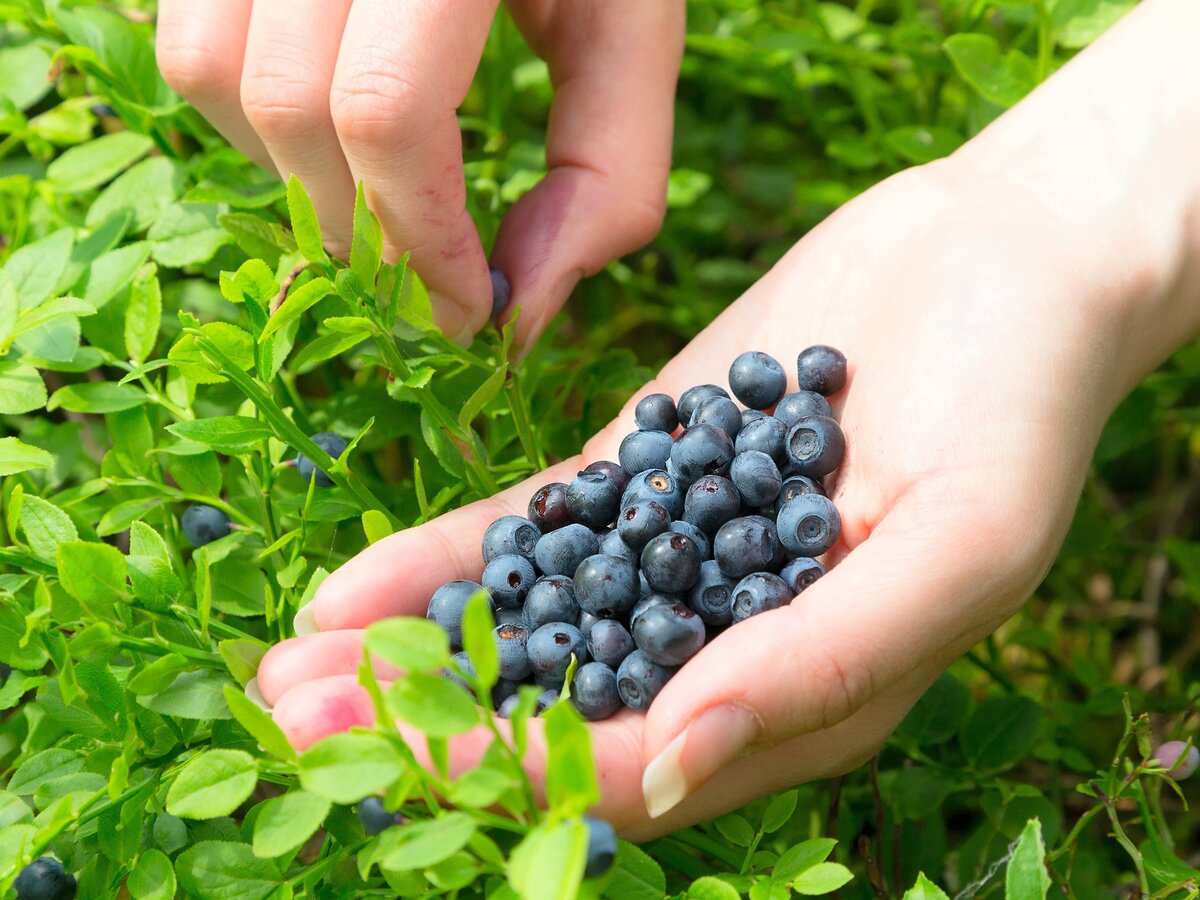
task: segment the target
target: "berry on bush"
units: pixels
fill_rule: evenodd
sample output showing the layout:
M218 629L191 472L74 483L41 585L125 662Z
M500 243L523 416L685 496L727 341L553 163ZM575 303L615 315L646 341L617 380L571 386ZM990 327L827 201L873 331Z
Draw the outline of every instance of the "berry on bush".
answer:
M227 514L211 505L197 504L188 507L181 518L181 528L186 539L196 547L203 546L229 534L231 530L231 521Z
M301 452L295 459L296 470L304 481L315 480L317 486L328 487L334 484L333 480ZM310 440L335 460L339 458L348 446L348 442L339 435L329 432L321 432L310 436Z
M585 878L596 878L606 873L612 866L616 858L618 846L615 830L608 822L591 816L584 816L583 821L588 831L587 859L584 872Z
M70 900L76 896L77 885L75 877L65 871L61 863L52 857L43 856L36 859L23 869L14 881L12 886L16 893L17 900Z
M384 805L382 798L375 796L368 796L358 803L358 818L367 836L374 836L397 824L403 824L405 817L398 812L389 812Z

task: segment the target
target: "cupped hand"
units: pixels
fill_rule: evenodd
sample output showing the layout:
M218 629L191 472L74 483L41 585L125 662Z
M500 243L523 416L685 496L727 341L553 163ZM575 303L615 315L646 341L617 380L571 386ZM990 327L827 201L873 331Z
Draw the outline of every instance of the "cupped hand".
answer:
M1120 363L1121 326L1107 301L1119 287L1094 275L1062 249L1062 224L1008 192L989 192L953 161L903 173L858 198L801 241L771 272L729 308L641 391L678 394L692 384L721 381L732 359L747 348L764 350L787 362L812 343L842 348L850 362L849 385L832 400L847 437L847 455L830 491L844 519L842 539L830 554L832 569L787 607L761 614L723 632L681 669L644 716L627 711L591 727L603 797L600 812L631 838L643 838L709 817L786 786L847 771L872 756L929 684L950 662L1010 617L1042 578L1065 535L1101 425L1136 376ZM501 513L524 513L530 494L546 481L568 481L587 461L615 459L619 440L631 429L635 398L578 456L508 491L372 545L324 581L309 612L320 632L286 642L268 652L257 679L278 724L299 747L352 724L371 722L373 712L354 674L361 652L361 628L385 616L423 613L431 593L446 580L478 577L483 565L478 539ZM455 765L470 765L488 743L483 733L454 742ZM542 758L536 729L528 766L537 778Z
M431 290L436 320L449 337L465 342L493 317L493 291L487 256L467 210L461 139L456 112L472 83L498 0L430 0L402 3L381 0L161 0L156 53L164 78L249 157L284 176L297 174L314 200L328 247L343 259L349 246L357 181L382 224L389 260L411 250L413 265ZM517 340L528 341L557 313L578 279L651 240L662 222L670 160L674 88L684 39L684 3L646 3L639 0L509 0L509 9L532 49L547 61L555 93L546 142L547 176L509 211L497 237L490 261L511 284L511 303L523 306Z

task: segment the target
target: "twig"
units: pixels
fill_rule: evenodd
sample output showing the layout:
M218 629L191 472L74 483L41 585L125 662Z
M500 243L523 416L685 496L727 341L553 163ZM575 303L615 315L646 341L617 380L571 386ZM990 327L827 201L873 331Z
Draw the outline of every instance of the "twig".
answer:
M298 277L308 266L308 261L295 265L282 282L279 291L273 299L270 305L270 311L272 315L277 311L284 301L290 289Z

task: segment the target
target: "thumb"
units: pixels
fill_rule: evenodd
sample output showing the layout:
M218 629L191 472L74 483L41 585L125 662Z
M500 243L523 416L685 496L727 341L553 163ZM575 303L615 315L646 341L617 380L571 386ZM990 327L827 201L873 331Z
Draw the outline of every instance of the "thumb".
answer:
M836 725L854 713L876 694L934 658L946 665L1011 614L1023 594L997 572L995 549L1004 545L961 520L952 527L943 516L909 515L896 508L843 561L786 606L755 616L720 634L668 683L649 710L644 735L644 757L651 761L644 773L643 790L649 814L655 818L673 807L733 760L751 751Z

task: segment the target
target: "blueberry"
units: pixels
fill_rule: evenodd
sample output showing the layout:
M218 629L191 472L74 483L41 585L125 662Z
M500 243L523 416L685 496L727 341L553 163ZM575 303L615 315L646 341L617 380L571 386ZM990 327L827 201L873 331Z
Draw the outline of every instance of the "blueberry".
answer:
M490 692L491 696L492 706L497 709L511 697L515 696L519 690L520 682L502 677L497 679Z
M635 605L629 616L628 628L631 632L637 621L648 610L658 605L667 604L674 602L679 599L681 595L652 591L643 595Z
M775 506L776 514L785 503L799 496L806 494L812 494L825 495L824 489L817 480L802 475L791 475L783 480L779 494L776 499Z
M666 473L677 482L684 491L694 482L694 479L684 478L679 471L672 460L668 459L665 468Z
M0 686L6 683L13 670L11 666L5 663L0 663Z
M502 608L494 611L494 620L497 625L518 625L529 627L529 622L524 608Z
M534 711L535 716L540 716L549 709L558 703L560 699L560 689L551 688L543 691L538 695Z
M573 520L592 529L604 528L612 523L616 517L620 503L621 492L617 484L603 472L580 472L567 488L567 506Z
M1200 766L1200 750L1193 746L1189 747L1185 741L1171 741L1161 744L1153 754L1152 760L1168 770L1171 777L1177 781L1190 777Z
M795 557L787 562L780 572L780 576L793 592L798 595L819 578L826 573L825 567L818 561L809 557Z
M499 625L492 631L497 648L499 663L499 674L502 679L517 682L529 677L532 671L526 648L531 629L522 625Z
M741 497L733 482L725 477L716 475L703 476L689 487L685 499L683 520L696 526L708 535L714 535L723 524L738 515L741 507Z
M445 678L457 684L466 691L474 696L474 689L467 679L473 679L477 677L477 672L471 659L465 651L459 651L451 656L452 666L446 668L443 672Z
M528 657L534 674L538 677L540 683L561 683L564 678L573 654L581 664L588 660L585 637L575 626L562 622L543 625L534 631L529 637L526 645Z
M577 626L580 631L586 639L590 636L596 624L603 620L589 612L584 611L580 611Z
M495 606L499 608L515 608L521 606L529 590L538 577L532 564L526 557L516 554L506 554L497 557L487 564L483 571L481 582L491 595Z
M74 876L64 871L62 864L52 857L39 857L24 868L11 885L16 892L17 900L70 900L76 896L77 884Z
M776 465L770 456L763 452L754 450L736 454L731 465L730 476L744 503L752 507L762 507L773 503L779 493L782 483L782 478Z
M681 534L691 539L696 545L702 560L712 559L712 545L710 537L691 523L682 520L678 520L671 523L669 530L676 533Z
M783 396L786 390L787 376L783 366L771 356L759 351L746 351L738 356L731 365L728 376L728 382L735 397L746 407L757 410L765 410L775 405Z
M368 836L374 836L395 825L402 824L406 818L399 812L390 812L385 808L382 798L375 796L368 796L358 803L358 817L363 829Z
M769 519L759 516L749 516L731 519L719 529L714 539L714 557L723 573L734 578L741 578L753 572L776 569L783 555L776 527Z
M845 439L840 427L834 419L823 416L809 416L800 419L789 430L786 443L792 473L812 477L821 477L831 472L841 464L845 453Z
M655 500L645 500L625 506L620 512L617 522L617 532L621 541L634 552L639 554L649 540L667 530L671 523L672 518L664 506Z
M599 542L595 534L584 525L573 523L555 531L542 535L535 548L535 559L538 567L545 575L572 575L582 560L598 552Z
M827 497L815 494L804 494L790 501L781 508L777 518L779 538L785 548L792 553L803 556L816 557L826 552L837 542L841 529L840 513Z
M824 345L815 345L804 350L798 355L797 364L799 389L812 391L827 396L837 393L845 385L847 376L847 361L845 356L834 348Z
M683 477L693 482L706 475L726 473L734 455L733 442L724 430L709 424L700 423L691 426L674 444L671 453L671 460Z
M658 591L677 593L689 590L697 579L702 558L696 543L689 537L673 532L668 532L651 539L641 553L641 568L650 586Z
M572 579L565 575L553 575L540 577L530 589L526 596L524 606L524 614L531 631L551 622L565 622L573 625L577 622L580 610L575 598Z
M492 292L492 314L493 318L503 311L508 305L511 298L511 285L506 275L497 268L491 268L490 273Z
M620 709L622 705L617 686L617 676L613 668L603 663L593 661L580 666L576 672L572 683L571 700L584 718L590 721L596 721L610 717Z
M741 412L742 418L742 428L744 429L752 422L766 417L766 414L758 410L746 409Z
M532 496L528 504L527 513L528 520L543 533L564 527L571 522L569 511L566 502L566 484L561 482L553 482L538 489Z
M692 387L684 391L680 396L677 409L679 421L684 424L689 422L696 407L702 401L711 397L723 397L728 398L729 394L722 388L716 385L705 384Z
M511 718L520 700L519 694L513 694L502 701L497 710L497 715L507 719Z
M492 522L485 531L482 541L482 553L485 563L490 562L500 556L510 554L518 554L528 559L532 559L536 545L542 534L541 529L530 520L516 515L505 515Z
M612 866L618 853L618 843L614 829L608 822L591 816L584 816L583 820L588 832L587 860L584 874L584 878L596 878L606 873Z
M575 596L580 608L600 618L617 618L627 614L638 600L639 592L637 565L629 560L597 553L583 560L575 571L573 580Z
M781 577L769 572L756 572L743 577L732 590L732 619L735 624L757 614L788 605L794 596L793 591Z
M713 397L703 400L698 404L689 420L688 426L689 430L698 425L710 425L724 431L732 442L740 430L742 422L740 410L732 400L726 397Z
M787 395L780 401L773 412L773 416L783 422L786 427L790 428L796 421L807 416L818 415L832 417L833 413L830 404L822 395L808 391L799 391Z
M317 486L327 487L334 484L333 480L301 452L295 459L295 465L298 473L304 481L315 480ZM310 440L335 460L339 458L348 446L348 442L339 435L328 432L321 432L310 436Z
M786 464L788 460L786 445L787 425L773 416L764 416L742 426L735 440L735 452L739 454L753 450L764 452L773 459L777 466Z
M229 534L231 529L231 521L227 514L212 506L197 504L188 507L181 518L181 526L185 538L196 547L203 546Z
M600 552L607 555L615 556L632 561L637 562L640 554L640 550L636 552L625 543L619 532L619 521L618 528L608 532L600 541Z
M689 606L709 627L720 628L730 625L732 619L732 591L738 580L724 574L715 560L706 560L701 566L699 577L689 593L687 600Z
M669 459L673 443L671 435L663 431L638 430L630 433L622 440L619 450L619 458L622 466L631 476L649 469L662 469Z
M620 464L606 460L600 460L589 464L582 471L590 473L598 472L605 475L617 485L619 493L623 493L628 484L630 476Z
M623 495L621 504L622 508L643 500L656 500L666 509L673 519L680 518L684 507L684 494L679 482L663 469L640 472L632 478Z
M640 429L650 431L661 431L670 434L680 425L675 401L669 395L661 393L654 393L644 397L636 404L634 413L636 426Z
M634 641L628 630L617 620L604 619L596 622L587 638L588 651L592 659L615 669L626 656L635 649Z
M632 709L642 711L647 709L677 669L656 663L641 650L634 650L621 664L617 672L618 690L621 699L625 706Z
M633 638L637 647L654 661L665 666L680 666L693 657L704 645L706 632L703 620L689 607L677 601L656 605L644 611L633 628Z
M447 633L452 649L459 649L462 645L462 617L467 603L475 593L484 590L480 584L464 580L459 580L443 585L433 595L428 607L426 617L440 626Z

